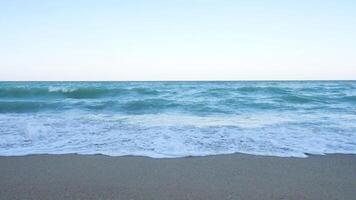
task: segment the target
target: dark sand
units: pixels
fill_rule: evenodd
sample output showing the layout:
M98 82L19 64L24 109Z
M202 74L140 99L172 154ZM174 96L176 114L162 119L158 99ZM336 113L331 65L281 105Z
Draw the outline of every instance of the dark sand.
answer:
M44 155L13 157L0 157L0 199L150 199L161 200L176 199L212 199L216 200L231 199L280 199L342 199L349 200L356 199L356 155L340 155L312 156L308 158L283 158L236 154L229 155L172 159L155 159L143 157L111 157L99 155L86 156L80 155Z

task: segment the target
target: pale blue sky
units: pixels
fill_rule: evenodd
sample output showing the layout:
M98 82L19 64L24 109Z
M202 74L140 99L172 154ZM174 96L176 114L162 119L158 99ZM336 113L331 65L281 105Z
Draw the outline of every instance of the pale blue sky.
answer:
M148 0L144 1L126 0L99 0L95 1L81 0L0 0L0 80L204 80L299 79L356 79L356 1L348 0L271 0L267 1L187 0Z

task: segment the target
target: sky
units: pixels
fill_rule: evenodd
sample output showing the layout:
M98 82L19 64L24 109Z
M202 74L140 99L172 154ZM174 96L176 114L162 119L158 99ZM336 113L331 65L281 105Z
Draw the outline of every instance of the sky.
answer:
M61 0L0 0L0 80L136 80L305 80L356 79L356 1L351 0L236 0Z

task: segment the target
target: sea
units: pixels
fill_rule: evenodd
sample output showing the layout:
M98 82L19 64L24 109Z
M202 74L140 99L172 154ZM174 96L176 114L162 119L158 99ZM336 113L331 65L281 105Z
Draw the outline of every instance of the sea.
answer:
M102 154L112 156L120 156L131 155L158 158L169 158L240 153L259 155L290 157L306 157L312 154L320 155L337 153L346 154L356 154L356 81L195 81L174 81L128 82L0 82L0 156L13 156L35 154Z

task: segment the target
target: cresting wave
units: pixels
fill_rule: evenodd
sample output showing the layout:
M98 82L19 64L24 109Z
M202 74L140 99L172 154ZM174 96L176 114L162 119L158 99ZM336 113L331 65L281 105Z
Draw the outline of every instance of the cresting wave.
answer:
M51 97L56 98L69 98L78 99L95 98L109 96L115 96L132 93L143 94L156 94L157 91L146 88L137 88L129 89L111 88L89 87L70 88L62 87L55 87L49 86L48 88L44 88L38 87L40 88L16 87L10 87L0 88L0 96L4 97L13 98L47 98Z
M0 82L0 155L17 155L47 153L67 153L119 155L141 155L153 157L173 157L196 156L239 152L264 155L304 157L308 154L343 153L356 153L356 81L308 81L286 82L262 81L260 82Z

